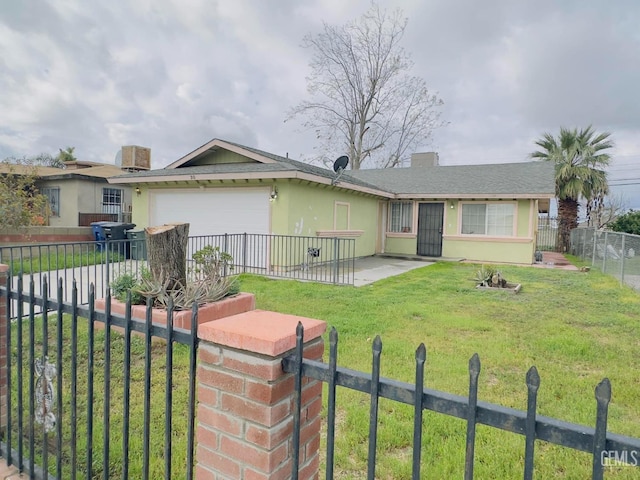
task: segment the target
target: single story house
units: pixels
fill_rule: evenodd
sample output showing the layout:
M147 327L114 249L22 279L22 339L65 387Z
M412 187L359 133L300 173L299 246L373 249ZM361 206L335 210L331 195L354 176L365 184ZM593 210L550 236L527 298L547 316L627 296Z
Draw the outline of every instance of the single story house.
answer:
M14 165L0 165L0 173L25 174L34 175L36 179L35 184L39 191L48 198L50 212L45 224L52 227L68 227L87 226L94 221L105 220L120 221L125 217L129 217L131 210L132 187L126 185L118 186L109 184L107 178L123 174L123 170L115 165L84 161L65 162L65 169L44 166Z
M220 139L214 139L162 169L143 171L110 178L110 184L134 187L132 222L141 227L174 222L190 222L190 235L207 235L227 233L250 233L321 237L342 237L355 238L355 255L391 254L459 258L483 262L533 263L539 212L546 211L555 194L554 167L549 162L447 166L438 165L437 154L414 154L410 168L345 171L338 175L333 171Z

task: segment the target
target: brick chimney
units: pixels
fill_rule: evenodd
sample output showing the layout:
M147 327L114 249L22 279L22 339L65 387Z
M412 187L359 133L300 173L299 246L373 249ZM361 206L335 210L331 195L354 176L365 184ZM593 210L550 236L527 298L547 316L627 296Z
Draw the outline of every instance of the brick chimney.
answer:
M437 152L424 152L420 153L413 153L411 156L411 168L419 168L435 166L439 166L439 157Z

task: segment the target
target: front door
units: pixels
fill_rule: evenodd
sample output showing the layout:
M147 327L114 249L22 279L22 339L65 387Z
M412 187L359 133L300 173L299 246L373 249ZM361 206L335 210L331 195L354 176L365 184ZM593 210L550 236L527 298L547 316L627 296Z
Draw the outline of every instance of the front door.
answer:
M442 235L444 208L444 203L419 203L418 220L417 247L417 254L422 256L439 257L442 253Z

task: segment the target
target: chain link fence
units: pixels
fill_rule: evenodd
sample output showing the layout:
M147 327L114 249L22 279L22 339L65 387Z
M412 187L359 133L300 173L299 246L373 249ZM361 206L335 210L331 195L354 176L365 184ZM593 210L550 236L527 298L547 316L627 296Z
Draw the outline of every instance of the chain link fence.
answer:
M578 228L571 231L571 253L591 263L592 267L597 267L603 272L613 276L640 292L640 236L623 233L597 230L593 228Z

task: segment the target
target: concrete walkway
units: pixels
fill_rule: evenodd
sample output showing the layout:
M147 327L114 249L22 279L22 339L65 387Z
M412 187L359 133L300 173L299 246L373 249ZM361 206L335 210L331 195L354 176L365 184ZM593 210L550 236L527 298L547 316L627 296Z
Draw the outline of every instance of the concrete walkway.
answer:
M531 266L538 268L548 268L577 271L579 268L571 264L562 253L552 252L548 252L544 251L543 254L543 259L541 263L535 263Z
M354 281L354 285L358 287L370 284L382 279L398 275L414 269L425 267L433 264L436 262L426 261L419 259L413 260L398 258L378 256L373 256L355 260Z

